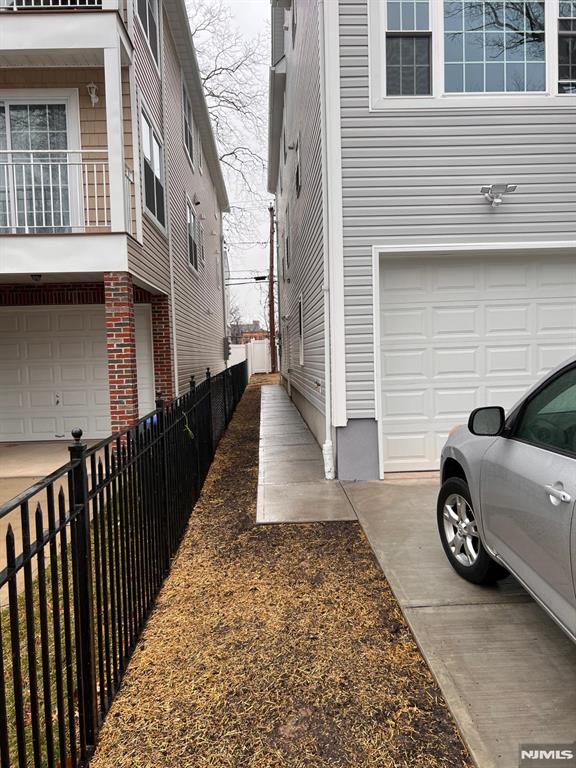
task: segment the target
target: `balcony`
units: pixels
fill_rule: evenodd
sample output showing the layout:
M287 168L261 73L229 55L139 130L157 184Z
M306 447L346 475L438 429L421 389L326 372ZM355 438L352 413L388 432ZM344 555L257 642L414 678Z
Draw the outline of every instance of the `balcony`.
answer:
M118 3L113 0L0 0L0 12L66 10L80 11L85 10L118 10Z
M70 150L0 151L0 282L18 275L43 274L98 274L104 272L127 269L127 236L135 234L135 197L132 171L126 168L121 175L116 162L109 161L108 150Z
M13 234L46 234L89 233L100 234L112 231L110 195L109 167L107 150L46 150L26 151L2 150L0 154L0 235ZM133 182L131 173L126 169L124 176L124 207L126 231L132 235Z

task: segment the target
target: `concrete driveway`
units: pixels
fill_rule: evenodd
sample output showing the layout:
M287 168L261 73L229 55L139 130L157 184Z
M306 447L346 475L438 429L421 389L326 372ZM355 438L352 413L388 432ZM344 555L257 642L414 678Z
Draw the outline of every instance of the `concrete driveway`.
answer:
M8 442L0 443L0 506L27 488L35 482L49 474L68 462L69 458L68 447L72 441L16 442ZM96 441L88 441L90 445Z
M459 578L448 564L438 538L435 515L437 483L418 480L399 480L383 482L342 483L377 558L400 604L421 649L439 683L478 768L519 768L519 744L571 744L576 738L576 647L513 578L509 578L493 588L476 587Z

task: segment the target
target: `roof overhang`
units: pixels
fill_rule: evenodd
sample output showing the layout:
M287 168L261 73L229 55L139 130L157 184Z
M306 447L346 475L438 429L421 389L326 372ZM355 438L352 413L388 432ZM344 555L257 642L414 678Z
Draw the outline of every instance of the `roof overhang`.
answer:
M268 127L269 131L268 140L268 178L267 183L268 193L276 194L278 179L284 104L284 96L286 81L286 64L284 56L276 65L270 68L269 81L269 112Z
M204 156L215 188L220 209L225 212L229 210L229 202L225 182L223 176L216 142L206 102L195 50L184 0L165 0L164 6L170 26L170 31L178 52L186 85L188 90L194 112L194 117L201 137Z

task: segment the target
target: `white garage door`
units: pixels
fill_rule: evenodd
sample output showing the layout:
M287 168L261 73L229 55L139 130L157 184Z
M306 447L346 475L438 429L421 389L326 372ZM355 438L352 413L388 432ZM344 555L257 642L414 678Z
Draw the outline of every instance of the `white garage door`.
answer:
M385 471L428 470L437 468L441 449L452 426L466 421L472 408L490 404L509 407L542 375L576 352L576 265L546 253L538 259L499 258L460 260L427 258L380 262L380 294L382 442Z
M69 439L72 428L81 427L86 437L95 438L110 435L109 398L104 308L100 306L73 307L4 308L0 313L0 441L40 440L60 438ZM149 306L136 306L136 337L140 410L142 414L154 408L153 358Z

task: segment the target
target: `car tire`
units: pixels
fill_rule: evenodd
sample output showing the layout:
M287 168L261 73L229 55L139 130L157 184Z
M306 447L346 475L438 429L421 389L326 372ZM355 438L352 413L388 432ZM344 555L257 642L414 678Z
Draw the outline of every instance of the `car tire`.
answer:
M441 542L447 557L454 570L463 578L475 584L492 584L508 575L504 567L492 559L485 549L478 532L469 487L465 480L458 478L450 478L442 486L438 497L437 512L437 521Z

